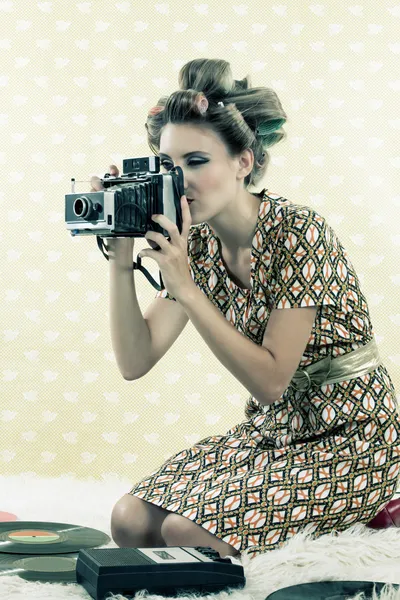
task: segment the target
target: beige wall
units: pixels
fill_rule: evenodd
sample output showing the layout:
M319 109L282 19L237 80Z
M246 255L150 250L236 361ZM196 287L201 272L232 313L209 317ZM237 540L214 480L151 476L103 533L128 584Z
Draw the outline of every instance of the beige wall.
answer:
M213 0L207 4L176 1L167 3L139 2L25 2L0 1L0 160L1 168L0 277L1 351L0 355L1 405L0 468L3 475L31 471L45 477L71 473L83 478L113 473L135 482L158 467L167 457L208 435L223 433L243 419L247 391L217 360L190 321L174 346L144 379L127 383L118 371L111 343L108 308L109 292L108 265L93 236L74 240L65 229L63 196L70 191L70 177L88 181L91 174L103 174L112 161L122 166L122 158L149 155L144 127L146 112L161 96L177 89L178 70L187 61L200 56L230 60L236 80L251 72L253 86L273 86L289 116L287 141L272 148L269 171L261 186L301 204L308 204L326 217L347 249L368 300L379 349L398 391L400 387L399 144L399 80L394 68L398 61L398 8L368 0L359 5L330 2L317 5L252 1L239 5ZM156 293L141 273L136 278L140 304L143 313ZM146 258L145 265L159 282L158 264ZM134 250L139 251L148 244L139 239ZM76 191L89 191L89 184L81 183Z

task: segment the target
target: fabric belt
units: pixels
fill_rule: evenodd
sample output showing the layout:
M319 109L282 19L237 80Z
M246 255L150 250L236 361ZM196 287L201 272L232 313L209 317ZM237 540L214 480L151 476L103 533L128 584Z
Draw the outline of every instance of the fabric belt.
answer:
M344 355L333 358L330 355L325 358L302 369L298 369L295 373L289 385L299 391L304 392L308 391L313 385L318 387L327 384L337 383L346 380L356 378L373 371L381 364L381 360L375 338L372 338L367 344Z

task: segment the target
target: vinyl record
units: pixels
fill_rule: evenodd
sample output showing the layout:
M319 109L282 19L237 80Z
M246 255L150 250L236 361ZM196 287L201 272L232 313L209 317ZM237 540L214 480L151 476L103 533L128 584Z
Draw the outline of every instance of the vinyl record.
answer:
M73 582L77 583L76 574L76 566L79 553L74 554L44 555L44 556L0 554L0 576L17 576L24 580L42 582L57 582L61 583L68 582Z
M16 515L12 513L1 511L0 512L0 522L12 521L16 521L18 519Z
M37 521L20 521L18 522L0 522L0 553L11 554L37 555L52 554L63 554L71 552L78 552L82 549L98 547L112 541L107 534L95 529L72 524Z

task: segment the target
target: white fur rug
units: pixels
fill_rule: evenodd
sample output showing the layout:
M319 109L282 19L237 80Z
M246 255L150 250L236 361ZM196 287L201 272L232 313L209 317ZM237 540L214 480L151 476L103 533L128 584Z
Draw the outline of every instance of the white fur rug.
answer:
M263 600L274 591L296 584L318 581L337 580L355 581L360 580L400 583L400 529L372 530L359 523L336 536L329 534L314 540L306 533L301 533L289 540L285 547L263 554L251 559L243 555L240 560L233 558L233 562L243 565L246 584L242 590L212 594L217 600L251 600ZM112 509L117 500L130 489L132 482L110 476L101 481L93 479L83 481L68 477L53 479L37 478L29 473L16 476L0 477L0 511L15 513L20 521L40 521L63 522L90 527L103 531L111 537L110 520ZM75 583L48 583L28 582L16 576L0 574L0 599L5 600L36 600L88 599L92 598L83 587ZM373 600L400 600L400 591L387 584L379 595L373 595ZM162 596L140 593L134 597L161 600ZM365 595L360 593L347 600L365 600ZM112 597L116 600L125 600L124 596L117 594ZM210 596L198 596L197 600L209 600ZM112 540L106 547L118 547Z

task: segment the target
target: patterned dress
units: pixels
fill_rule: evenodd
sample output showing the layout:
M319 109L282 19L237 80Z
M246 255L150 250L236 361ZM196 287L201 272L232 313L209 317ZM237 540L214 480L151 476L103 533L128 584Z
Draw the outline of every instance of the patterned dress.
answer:
M245 420L232 428L224 435L210 436L172 456L158 469L135 485L129 493L193 521L240 552L246 552L250 557L277 548L307 524L315 537L334 530L341 531L356 523L368 523L394 496L400 471L400 414L393 385L387 370L382 364L371 373L360 377L299 392L290 385L276 402L264 407L251 396L245 407ZM329 354L335 358L366 344L374 336L367 304L354 269L345 249L326 220L310 207L296 205L284 198L263 190L260 195L260 205L251 258L251 290L242 289L230 279L221 257L219 241L206 223L191 227L188 239L188 259L193 281L236 328L255 343L261 345L271 310L318 306L316 321L298 368L317 362ZM175 299L164 289L155 296Z

